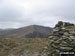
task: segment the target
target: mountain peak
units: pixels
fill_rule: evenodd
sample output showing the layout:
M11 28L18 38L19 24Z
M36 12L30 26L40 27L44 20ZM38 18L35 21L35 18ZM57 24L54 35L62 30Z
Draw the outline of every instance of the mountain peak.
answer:
M46 27L38 25L31 25L29 26L24 27L16 29L15 29L11 31L9 29L9 32L3 34L2 36L4 36L9 37L7 36L12 37L43 37L41 38L46 37L48 37L50 32L52 31L52 28L48 27Z

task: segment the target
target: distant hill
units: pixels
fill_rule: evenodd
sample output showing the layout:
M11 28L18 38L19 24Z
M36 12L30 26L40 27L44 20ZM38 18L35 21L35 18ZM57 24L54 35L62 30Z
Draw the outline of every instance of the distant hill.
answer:
M0 30L12 30L16 28L7 28L3 29L1 28Z
M36 37L47 38L50 34L50 33L52 30L52 28L48 27L46 27L38 25L31 25L29 26L24 27L17 29L15 29L11 30L11 29L0 31L0 37L23 37L32 38Z
M1 28L0 30L2 30Z
M14 30L16 28L4 28L6 29L1 29L4 30Z

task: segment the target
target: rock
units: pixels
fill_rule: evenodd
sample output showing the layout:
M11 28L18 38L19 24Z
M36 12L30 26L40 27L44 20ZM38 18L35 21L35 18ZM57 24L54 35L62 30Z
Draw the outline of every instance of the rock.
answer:
M56 24L49 38L49 42L48 51L48 55L46 56L59 56L60 51L61 52L65 52L66 50L66 52L70 51L71 53L71 51L75 52L75 25L73 24L72 23L59 21L58 24Z
M67 36L70 34L67 32L65 32L64 35Z
M58 24L57 23L55 27L60 27L64 24L63 23L62 21L59 21Z
M74 48L66 47L60 47L61 50L72 50Z
M63 31L59 31L59 35L63 35L64 34Z

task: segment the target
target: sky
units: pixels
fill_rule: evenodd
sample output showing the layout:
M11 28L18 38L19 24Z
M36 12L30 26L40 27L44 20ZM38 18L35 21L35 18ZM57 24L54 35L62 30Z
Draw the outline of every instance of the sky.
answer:
M75 24L75 0L0 0L0 28L17 28L26 26L31 25L41 25L45 26L54 27L57 22L60 21L70 22Z

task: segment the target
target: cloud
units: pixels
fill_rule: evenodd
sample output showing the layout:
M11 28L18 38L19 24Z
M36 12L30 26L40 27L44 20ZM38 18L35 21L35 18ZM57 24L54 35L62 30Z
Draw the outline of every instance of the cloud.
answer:
M57 22L62 20L63 21L68 21L74 23L75 23L74 20L75 22L74 17L75 19L75 1L73 0L0 0L1 4L0 2L0 28L7 28L11 27L16 28L25 26L35 24L47 26L49 26L53 27Z

